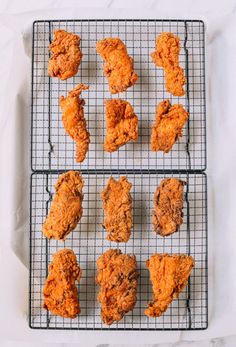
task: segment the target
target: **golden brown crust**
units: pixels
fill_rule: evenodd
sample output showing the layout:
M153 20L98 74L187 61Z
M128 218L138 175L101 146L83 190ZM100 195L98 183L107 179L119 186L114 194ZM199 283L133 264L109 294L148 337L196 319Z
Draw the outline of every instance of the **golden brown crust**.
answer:
M49 273L47 279L45 283L43 292L44 298L44 302L43 307L51 312L56 315L67 318L74 318L80 313L80 309L78 297L78 291L75 284L75 280L79 281L81 276L82 271L77 263L76 257L73 251L69 249L64 249L57 252L53 255L53 260L49 267Z
M83 210L82 205L83 196L82 189L84 184L80 173L75 171L69 171L69 172L62 174L59 178L55 186L56 193L51 205L49 213L43 225L43 233L45 237L49 238L53 238L59 240L64 240L69 233L75 228L81 218Z
M162 236L167 236L177 231L183 222L183 191L185 183L178 179L172 178L168 178L162 180L154 195L154 207L152 221L155 231Z
M90 134L87 130L86 123L84 116L84 100L79 98L82 91L88 89L88 87L82 84L78 84L74 89L69 92L67 97L61 96L60 101L60 105L63 113L62 118L63 124L65 129L68 134L76 143L76 162L81 162L85 159L88 149L90 141Z
M67 79L77 74L81 59L82 55L80 48L80 36L67 32L63 30L56 30L54 33L54 38L52 42L49 47L51 54L48 66L48 72L49 76L53 77L57 77L62 80Z
M135 84L138 78L137 74L134 71L133 63L133 59L128 55L127 49L124 43L118 38L106 38L96 43L96 49L97 51L105 61L104 68L104 74L108 79L110 92L113 94L125 91L126 89Z
M176 96L183 96L185 93L183 87L186 81L183 70L179 65L180 42L180 38L170 33L163 32L160 36L156 38L156 50L151 55L152 60L154 64L160 67L163 67L165 72L165 82L166 90Z
M98 258L97 263L98 272L96 281L101 287L98 296L98 300L101 304L101 317L104 323L108 325L112 324L115 321L121 320L125 314L134 308L137 299L136 297L138 277L136 259L134 255L122 254L120 250L110 249Z
M152 127L151 140L151 147L152 151L162 151L167 154L172 148L175 143L182 135L182 130L184 125L188 119L188 112L184 109L182 105L176 104L171 106L170 101L166 100L159 103L156 110L156 118L154 123Z
M115 151L120 147L132 140L136 140L138 136L138 119L132 107L129 102L119 99L113 99L109 100L106 100L105 104L106 106L106 122L107 132L104 145L104 149L109 152Z
M132 198L130 192L132 185L126 177L122 177L117 181L111 177L110 177L104 190L102 191L101 196L103 202L104 214L105 214L103 227L107 230L107 239L111 241L120 242L126 242L130 239L132 224Z
M152 284L153 292L153 301L149 303L148 307L145 311L145 315L152 317L158 317L162 315L167 309L169 305L173 300L174 298L178 298L180 292L184 289L187 284L191 271L194 265L194 260L191 256L183 255L153 254L150 258L146 263L148 269L150 273L150 279Z

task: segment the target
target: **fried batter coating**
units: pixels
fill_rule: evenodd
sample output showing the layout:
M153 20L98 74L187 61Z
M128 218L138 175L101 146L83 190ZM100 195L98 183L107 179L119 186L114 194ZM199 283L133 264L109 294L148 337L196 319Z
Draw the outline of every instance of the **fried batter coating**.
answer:
M55 186L56 194L52 202L51 206L50 211L43 225L43 233L45 237L49 238L53 238L59 240L65 240L66 236L75 228L81 218L83 211L82 205L83 195L82 190L84 183L80 173L75 171L69 171L69 172L62 174L59 178Z
M162 151L167 154L172 148L175 143L182 135L182 130L184 125L188 119L188 112L184 109L182 105L176 104L171 106L169 99L164 101L160 102L156 109L156 117L153 127L152 125L151 142L151 147L152 151Z
M101 304L101 318L105 324L110 325L115 321L121 320L125 314L133 309L137 300L136 295L137 290L138 276L136 258L134 255L122 254L120 250L110 249L98 258L97 263L98 272L96 281L101 287L98 296L98 300Z
M75 284L76 279L79 282L82 272L77 262L76 257L73 251L69 249L64 249L57 252L53 255L53 261L49 267L49 274L45 283L43 292L44 298L44 302L43 307L47 310L56 315L67 318L75 318L80 312L80 307L78 297L78 291Z
M125 91L128 88L135 84L138 78L137 74L134 71L133 63L133 59L128 55L127 49L124 43L118 38L106 38L96 43L96 49L97 51L105 61L104 68L104 73L108 80L110 93L114 94Z
M169 305L173 300L173 299L178 297L181 292L186 286L192 269L194 265L194 260L191 256L183 255L153 254L150 258L146 263L148 269L150 273L150 279L152 284L153 292L153 301L149 303L148 307L145 311L145 315L152 317L158 317L162 315L167 309Z
M78 84L72 91L70 91L67 97L61 96L60 101L60 105L63 113L62 118L63 124L65 129L68 134L76 143L76 162L81 162L85 159L88 149L90 141L90 134L87 130L86 125L86 121L84 117L84 109L83 107L85 103L83 99L80 99L80 95L82 90L88 89L88 87L82 84Z
M177 231L183 222L183 191L185 182L175 178L168 178L162 180L154 195L154 207L152 221L156 233L162 236L167 236Z
M117 181L111 176L108 181L106 186L101 193L101 197L103 204L104 214L105 214L103 227L107 230L107 239L111 241L120 242L126 242L130 239L132 224L132 198L130 192L132 185L127 178L123 176Z
M54 32L54 38L52 42L49 47L51 54L52 54L49 61L48 68L48 72L49 76L53 77L57 77L62 80L67 79L77 74L81 59L82 55L80 48L80 36L67 32L63 30L58 30Z
M179 37L172 34L173 33L169 33L163 32L156 40L156 51L151 54L152 61L156 66L163 67L165 72L165 82L166 90L175 96L183 96L185 93L183 87L186 81L183 69L179 65L180 41Z
M109 100L106 100L106 116L107 132L104 145L104 149L109 152L115 151L122 146L131 140L136 140L138 136L138 119L132 107L129 102L118 99L113 99Z

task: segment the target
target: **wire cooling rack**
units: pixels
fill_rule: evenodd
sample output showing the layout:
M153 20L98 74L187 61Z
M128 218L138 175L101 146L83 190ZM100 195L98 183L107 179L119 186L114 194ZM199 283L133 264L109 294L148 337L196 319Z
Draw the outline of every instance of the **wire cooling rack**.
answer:
M32 90L32 134L31 161L33 170L95 169L138 169L181 170L204 170L206 166L205 86L204 26L203 22L194 20L71 20L52 21L35 21L33 28ZM118 37L123 40L127 47L129 55L134 58L134 67L139 77L138 82L126 92L112 96L109 91L107 81L103 73L103 62L101 58L96 52L96 42L105 37ZM128 144L112 154L104 152L103 147L105 132L104 100L117 97L122 98L130 102L139 118L139 137L137 142ZM61 119L61 111L59 105L59 97L66 94L77 84L81 82L90 86L89 91L85 91L81 94L86 103L84 107L88 128L91 134L91 142L86 160L81 164L75 163L75 144L65 132ZM168 154L150 152L150 137L151 127L155 117L156 104L165 99L170 99L172 103L181 103L190 113L188 124L184 127L183 135ZM174 97L165 91L163 69L157 67L151 62L150 53L154 51L156 37L164 31L172 32L180 37L181 42L180 65L184 68L187 79L186 93L184 97ZM83 57L77 76L62 82L56 78L50 78L47 73L47 68L49 56L49 45L53 37L53 31L60 28L81 35L81 46Z
M42 236L42 226L50 207L51 197L54 192L54 185L58 178L58 174L44 173L37 173L32 175L31 188L31 246L30 269L31 276L30 283L30 326L34 328L61 329L162 329L202 329L207 327L207 191L205 174L168 174L158 173L152 174L126 173L127 178L133 185L131 192L133 200L133 212L134 224L130 240L127 244L118 244L105 240L106 234L102 227L103 212L100 194L110 175L101 173L93 174L84 172L83 177L85 182L83 206L84 210L82 219L75 230L69 234L65 242L53 240L49 241ZM139 276L137 302L133 311L128 313L119 323L113 324L110 328L103 324L100 317L100 307L96 299L99 288L95 285L96 267L96 261L99 256L108 249L117 247L126 253L136 254L137 259ZM152 293L148 271L145 266L146 260L155 252L174 254L175 253L183 253L191 255L195 259L196 265L191 274L189 284L180 295L179 299L174 300L166 312L159 319L149 318L144 315L144 310L151 299ZM65 319L51 314L42 308L43 302L43 287L47 274L47 269L54 253L64 247L73 248L83 272L78 288L81 307L81 314L75 319ZM186 181L184 196L184 221L178 232L169 237L164 238L155 234L152 227L151 218L153 207L153 196L157 186L164 177L176 177ZM118 178L121 174L113 174L113 178Z
M31 180L30 241L30 284L29 317L30 327L41 329L116 329L158 330L205 329L208 323L207 274L207 184L204 172L206 165L206 150L204 24L195 20L68 20L66 21L35 21L33 27L32 81L31 167L33 172ZM98 291L95 281L97 258L110 247L114 248L119 247L123 252L136 254L140 274L136 307L119 322L108 327L101 322L100 309L96 299ZM148 271L145 266L146 261L154 252L183 253L192 255L196 263L186 288L161 317L155 319L146 317L143 312L151 298L152 294ZM54 253L64 247L68 247L74 250L84 274L78 287L81 307L81 314L75 319L64 319L42 309L43 300L42 293L48 267ZM54 190L54 185L60 173L70 169L80 170L85 181L83 206L84 210L83 217L77 227L68 237L65 242L45 239L42 235L42 225L49 210ZM123 173L133 185L132 190L134 225L131 238L126 245L113 243L106 240L106 232L102 229L103 213L100 194L110 175L117 178ZM174 176L185 180L184 222L181 226L180 231L168 237L162 238L153 232L151 222L154 192L161 179ZM102 70L103 64L95 49L96 43L101 38L118 36L125 42L129 53L134 59L135 70L139 76L138 82L124 93L112 97ZM75 163L75 144L64 132L59 105L59 97L66 94L77 84L81 82L90 86L89 91L84 91L82 96L85 100L85 115L91 136L91 142L86 160L82 164ZM139 118L139 137L137 143L128 143L116 152L110 154L103 151L105 132L104 100L116 97L122 98L130 102ZM170 99L172 103L181 103L190 113L189 121L184 128L183 135L168 154L150 152L150 130L155 117L156 104L165 99ZM180 98L172 96L165 91L163 70L155 67L150 58L150 53L154 51L156 36L165 31L170 31L180 36L181 44L180 65L184 68L187 79L185 96ZM77 76L65 81L48 77L47 70L49 55L48 47L53 37L53 31L59 28L80 34L83 59Z

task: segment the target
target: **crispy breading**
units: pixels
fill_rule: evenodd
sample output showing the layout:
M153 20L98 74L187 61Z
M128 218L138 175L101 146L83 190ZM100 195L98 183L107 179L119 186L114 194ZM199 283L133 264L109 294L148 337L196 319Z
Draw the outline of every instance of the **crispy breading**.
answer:
M104 145L104 149L109 152L115 151L120 147L132 140L135 141L138 136L138 119L132 107L129 102L119 99L112 99L110 100L106 100L105 104L106 106L106 124L107 132Z
M108 79L110 92L113 94L125 91L128 88L135 84L138 78L137 74L134 71L133 63L133 59L128 55L127 49L124 43L118 38L106 38L97 42L96 49L97 51L105 61L104 68L104 74Z
M57 252L53 255L53 260L49 267L49 273L45 283L43 292L44 298L44 302L43 307L48 310L52 313L59 316L67 318L75 318L80 312L80 308L78 296L78 291L75 284L75 281L79 281L82 273L80 267L77 263L76 257L73 251L69 249L64 249Z
M153 301L149 303L148 307L145 311L145 315L152 317L158 317L162 315L167 309L173 299L178 297L181 292L186 286L192 269L194 265L194 260L191 256L183 255L153 254L150 258L146 263L148 269L150 273L150 279L152 284L153 292Z
M103 202L104 215L104 222L103 226L107 232L107 239L111 241L120 242L126 242L130 239L132 224L132 198L130 192L132 185L126 177L122 176L117 182L113 177L110 177L105 188L101 193L101 197Z
M88 87L82 84L78 84L74 89L69 92L67 97L61 96L60 101L60 105L63 113L62 118L63 124L65 129L68 134L76 143L76 162L81 162L85 159L88 149L90 141L90 134L87 130L86 125L86 121L84 117L84 109L83 107L85 103L83 99L80 99L80 95L82 91L88 89Z
M51 205L50 211L43 225L43 233L45 237L49 238L53 238L59 240L65 240L66 236L75 228L81 218L83 211L82 205L83 195L82 190L84 183L80 173L75 171L70 171L60 175L60 176L55 186L56 193Z
M179 37L172 34L173 33L169 33L164 32L160 36L156 38L156 50L151 55L152 60L156 66L164 68L165 74L165 82L166 90L176 96L183 96L185 93L183 87L186 81L183 69L179 65L180 41Z
M77 74L81 59L82 55L80 48L80 37L72 33L67 32L64 30L56 30L54 33L54 38L52 42L49 47L51 54L48 65L48 72L49 76L53 77L57 77L62 80L67 79Z
M164 101L160 102L156 109L156 118L154 123L152 127L151 140L151 147L152 151L162 151L167 154L172 148L175 143L182 135L182 130L184 125L188 119L188 113L182 105L176 104L171 106L169 99Z
M110 249L98 258L97 263L98 272L96 281L101 287L98 296L98 300L101 304L101 318L105 324L110 325L115 321L121 320L125 314L133 309L137 300L136 295L137 290L138 276L136 259L134 255L122 254L120 250Z
M175 178L164 178L161 182L154 195L154 207L152 219L153 226L156 233L162 236L167 236L172 234L178 230L180 226L183 222L183 193L185 182Z
M185 182L175 178L167 178L162 180L154 195L154 207L152 221L155 231L162 236L167 236L177 231L183 222L183 191Z

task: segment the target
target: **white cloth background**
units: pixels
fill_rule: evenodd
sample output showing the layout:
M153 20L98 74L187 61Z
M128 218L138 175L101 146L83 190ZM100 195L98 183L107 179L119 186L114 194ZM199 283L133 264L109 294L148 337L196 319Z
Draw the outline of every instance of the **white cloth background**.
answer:
M0 156L1 160L0 183L0 228L1 234L0 249L0 269L1 273L0 296L1 300L0 329L1 338L11 340L57 342L69 342L97 344L118 343L130 344L174 342L182 340L200 340L236 334L236 278L235 274L236 260L235 244L236 238L235 205L236 185L234 177L236 170L236 120L235 111L236 71L235 67L236 57L236 1L192 0L149 0L114 0L58 1L0 0L1 53L0 64L1 87L0 92ZM30 64L31 44L30 31L33 20L51 18L98 18L96 17L148 18L189 18L202 19L206 22L207 34L207 123L208 153L209 245L209 327L206 331L184 332L116 332L48 331L30 330L27 323L28 305L28 268L29 209L30 143ZM87 8L81 8L86 4Z

